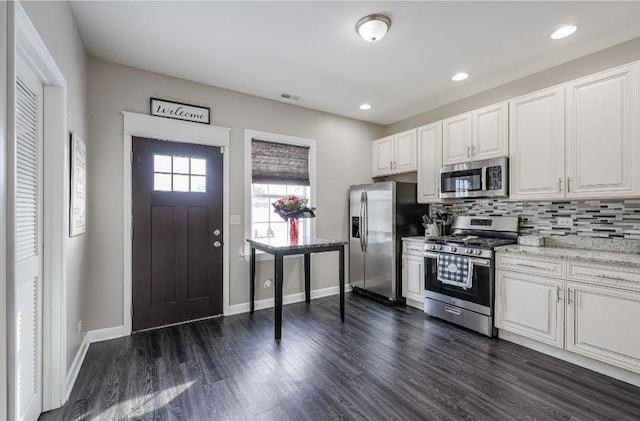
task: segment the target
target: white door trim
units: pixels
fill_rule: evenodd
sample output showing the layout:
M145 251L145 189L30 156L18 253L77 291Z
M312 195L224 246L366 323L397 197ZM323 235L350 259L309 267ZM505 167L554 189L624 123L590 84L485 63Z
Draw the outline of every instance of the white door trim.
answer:
M46 193L43 204L44 231L42 332L43 360L42 375L43 411L61 407L65 400L66 362L66 303L64 253L68 222L66 207L68 202L67 175L69 148L67 130L67 82L19 2L8 2L8 81L16 81L16 59L19 55L36 74L44 86L44 135L46 152L44 157L43 188ZM7 204L7 286L8 314L13 315L15 309L14 296L15 254L14 197L16 131L15 126L15 83L8 83L8 131ZM15 371L15 354L13 350L15 343L15 320L8 320L8 341L9 419L15 415L14 401L15 397Z
M210 146L219 146L223 148L223 252L223 314L227 315L229 311L229 264L230 260L229 245L229 164L230 128L188 122L141 114L122 111L124 118L124 154L123 158L124 168L124 269L123 277L124 285L123 315L124 319L124 335L130 335L132 331L132 243L131 239L132 219L132 169L131 165L132 143L132 136L144 137L174 142L198 144Z

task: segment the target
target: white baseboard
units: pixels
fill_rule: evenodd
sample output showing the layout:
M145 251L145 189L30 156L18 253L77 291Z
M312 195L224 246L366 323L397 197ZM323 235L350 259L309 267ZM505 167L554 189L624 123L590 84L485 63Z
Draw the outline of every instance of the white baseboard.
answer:
M516 334L499 329L498 337L500 338L551 356L585 368L630 384L640 387L640 374L636 373L608 364L562 349L557 348Z
M90 345L94 343L122 337L124 336L124 326L117 326L115 327L92 330L86 333L70 367L67 373L66 382L66 388L64 401L67 401L75 383L81 367Z
M311 299L314 299L339 294L339 286L313 290L311 292ZM229 310L227 316L245 313L249 312L250 306L249 302L238 304L228 306ZM305 301L305 293L302 292L292 294L283 296L283 305L301 302ZM254 306L255 310L260 310L274 307L274 299L272 298L255 301ZM345 285L345 292L350 292L352 289L350 285Z

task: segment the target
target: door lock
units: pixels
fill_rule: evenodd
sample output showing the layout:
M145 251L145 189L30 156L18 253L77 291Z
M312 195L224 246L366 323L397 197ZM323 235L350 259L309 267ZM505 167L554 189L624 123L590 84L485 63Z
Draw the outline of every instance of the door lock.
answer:
M213 231L213 235L215 236L219 236L221 233L219 229L217 229Z
M220 248L222 244L220 243L222 242L216 241L213 244L213 246L216 248Z

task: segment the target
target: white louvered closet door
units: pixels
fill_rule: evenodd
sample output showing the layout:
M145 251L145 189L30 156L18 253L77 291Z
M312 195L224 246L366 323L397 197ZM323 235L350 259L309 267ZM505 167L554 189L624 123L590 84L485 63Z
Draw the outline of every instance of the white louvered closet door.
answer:
M42 306L42 218L42 182L43 148L42 130L43 114L43 86L26 64L19 59L17 68L16 93L16 116L15 219L15 322L16 336L15 399L14 406L17 420L29 421L38 419L42 408L42 356L41 310Z

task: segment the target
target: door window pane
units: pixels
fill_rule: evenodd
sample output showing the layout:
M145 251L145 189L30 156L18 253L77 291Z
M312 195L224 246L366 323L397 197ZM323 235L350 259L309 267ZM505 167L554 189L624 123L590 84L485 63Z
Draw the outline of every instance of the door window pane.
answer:
M190 191L189 184L189 177L188 175L184 175L174 174L173 177L173 191L182 192L188 192Z
M190 191L193 192L206 192L206 177L204 176L191 176L191 187Z
M154 191L172 191L172 185L171 174L167 174L156 173L154 176Z
M154 155L154 172L168 173L172 173L172 157L164 155Z
M206 159L170 156L166 155L154 155L154 191L172 191L183 192L206 193Z
M206 160L204 159L191 158L191 174L194 175L206 175Z
M175 157L174 155L173 160L173 173L176 174L176 173L181 174L189 174L189 158L181 157Z

